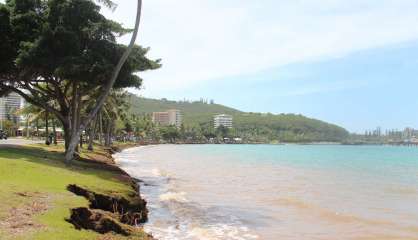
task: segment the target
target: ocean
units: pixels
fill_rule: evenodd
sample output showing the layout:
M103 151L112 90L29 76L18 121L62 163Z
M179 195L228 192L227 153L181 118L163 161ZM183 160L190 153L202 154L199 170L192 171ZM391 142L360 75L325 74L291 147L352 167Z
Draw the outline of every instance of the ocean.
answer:
M147 232L152 233L158 240L250 240L254 239L271 240L410 240L418 238L418 148L406 147L375 146L309 145L157 145L129 149L115 155L118 164L135 178L141 179L141 194L148 202L150 220L144 227Z

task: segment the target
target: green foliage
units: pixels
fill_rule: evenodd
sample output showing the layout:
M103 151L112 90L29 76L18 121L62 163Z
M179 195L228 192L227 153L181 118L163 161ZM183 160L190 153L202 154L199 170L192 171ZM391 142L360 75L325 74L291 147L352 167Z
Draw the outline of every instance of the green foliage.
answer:
M6 74L12 71L14 68L13 62L10 61L16 54L17 49L14 43L14 41L10 36L12 35L12 31L10 23L10 13L8 9L5 5L0 3L0 47L1 51L0 58L0 72L4 72Z
M132 41L129 47L118 43L116 38L132 30L123 28L121 24L106 18L100 11L100 6L90 0L8 0L5 5L0 6L1 31L5 34L0 34L0 52L3 53L0 60L0 95L9 90L19 93L28 102L44 109L58 118L64 128L67 154L66 159L71 162L81 132L87 128L108 96L111 90L118 90L129 87L140 88L142 80L136 73L159 68L160 60L151 60L146 57L149 49L138 46L134 46ZM100 0L99 3L111 8L115 6L111 0ZM134 36L136 36L140 13L138 7ZM114 127L113 121L108 130Z
M130 100L132 113L141 115L148 114L157 111L165 111L168 109L177 109L182 111L184 119L184 127L194 131L209 138L217 136L223 136L242 137L244 140L254 142L270 142L274 141L285 142L303 142L326 141L334 141L339 142L345 140L348 136L348 132L344 129L338 126L300 115L292 114L278 114L247 113L218 104L208 104L201 101L197 102L177 101L160 100L143 98L131 95ZM228 114L233 116L234 128L228 133L216 131L213 127L213 116L217 114Z
M3 129L1 130L3 130L7 133L9 137L14 135L15 131L18 127L13 121L7 120L2 120L2 125Z
M142 137L144 139L148 139L152 138L154 139L159 138L158 133L157 135L156 127L152 121L151 117L149 115L145 115L143 116L139 116L134 119L132 119L133 123L134 129L138 136Z
M173 143L177 140L176 139L180 137L180 134L178 130L175 126L164 126L159 129L161 135L164 140L169 142Z
M217 135L222 138L224 138L229 137L230 131L231 130L226 127L222 125L220 126L216 129L216 131Z
M78 100L72 98L74 90L80 90L77 94L83 97L102 93L102 87L106 85L111 77L116 66L128 46L117 43L116 38L132 30L124 29L120 24L105 18L100 12L100 7L92 1L86 0L51 0L47 1L35 0L9 0L4 4L0 4L0 53L0 90L12 90L26 96L26 100L43 108L50 108L50 112L58 116L61 121L65 121L73 102ZM143 80L135 73L160 67L159 60L150 60L145 56L150 50L136 45L123 66L113 87L117 89L129 87L139 88ZM106 6L113 6L111 1L101 1ZM58 105L50 107L51 100L57 100ZM89 98L90 102L95 102L96 98ZM85 109L81 109L82 114Z
M213 120L213 115L222 113L234 115L235 114L240 113L240 111L217 104L207 104L201 101L191 102L184 101L180 102L166 100L162 100L142 98L138 97L132 94L130 98L131 105L131 109L132 113L140 115L149 114L153 112L164 111L171 109L177 109L181 111L184 115L184 125L188 127L199 127L199 124L206 124L205 128L206 127L213 127L213 123L210 122Z
M66 1L62 0L50 0L46 6L40 3L36 4L32 1L27 1L33 3L23 7L13 1L9 4L12 13L23 12L18 15L13 15L11 24L16 42L21 45L15 60L19 69L24 69L26 74L37 74L41 73L42 77L55 77L75 81L80 81L91 88L104 83L109 79L116 64L127 47L116 43L116 36L122 35L128 31L115 22L107 19L99 13L100 7L91 1L81 0ZM140 87L141 79L132 73L160 67L157 61L150 61L145 56L149 49L136 46L131 56L123 67L114 88L133 87Z
M271 114L249 113L244 113L234 118L234 123L238 132L250 132L257 138L262 137L267 138L263 141L268 141L277 140L285 142L301 142L324 141L334 141L338 142L343 140L348 137L348 132L344 129L335 125L314 119L308 118L301 115L289 114L281 114L277 115Z
M116 3L112 2L114 1L108 0L97 0L97 2L101 3L103 5L112 10L115 10L117 6Z

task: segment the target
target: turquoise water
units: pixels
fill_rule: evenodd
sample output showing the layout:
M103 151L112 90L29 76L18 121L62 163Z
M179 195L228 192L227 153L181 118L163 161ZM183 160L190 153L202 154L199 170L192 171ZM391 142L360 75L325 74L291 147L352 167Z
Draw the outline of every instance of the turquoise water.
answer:
M194 146L184 146L195 153L211 155L221 155L231 157L230 160L244 161L248 162L264 164L284 164L289 166L319 168L319 169L328 168L335 169L342 168L361 169L366 167L370 170L380 171L383 166L399 168L418 167L418 148L410 147L380 146L357 146L335 145L196 145Z
M146 225L146 229L160 239L272 239L324 239L418 239L418 148L379 146L302 145L165 145L131 149L116 156L120 165L134 176L143 180L141 191L149 202L151 211L150 223Z

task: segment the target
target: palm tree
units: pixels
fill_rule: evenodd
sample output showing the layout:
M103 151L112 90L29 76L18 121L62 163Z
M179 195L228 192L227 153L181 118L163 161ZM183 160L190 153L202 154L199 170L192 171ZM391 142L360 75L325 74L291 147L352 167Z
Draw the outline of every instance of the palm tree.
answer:
M90 123L88 130L89 136L89 140L88 149L92 151L94 139L96 135L96 129L99 128L99 134L98 132L99 140L100 144L102 144L101 139L104 134L104 145L109 147L111 144L111 140L117 120L126 121L128 118L129 114L128 114L130 106L127 100L127 93L123 91L119 91L113 90L106 100L102 108L96 117L95 120ZM91 96L92 98L97 97L95 96ZM93 106L87 106L88 108ZM103 126L104 128L104 133L103 132Z
M30 123L35 122L36 127L37 135L39 135L39 120L44 112L44 109L38 107L33 105L29 105L29 104L24 107L16 111L17 116L18 115L22 115L25 117L26 121L27 134L27 138L29 138L29 127Z
M30 123L35 122L36 130L38 137L40 137L39 130L39 121L44 118L45 124L45 132L46 136L45 143L46 144L48 145L52 143L49 140L49 120L53 121L52 122L54 139L54 144L56 145L57 144L57 140L56 127L55 122L56 122L54 117L50 118L49 112L42 108L32 105L29 104L24 107L16 111L16 114L24 116L26 120L26 137L29 138L29 129Z
M109 0L95 0L98 2L104 5L110 9L114 10L116 7L116 5L113 1Z
M112 134L115 129L116 122L118 119L124 121L127 119L128 113L130 106L127 100L127 93L122 91L112 91L105 103L102 110L103 114L103 120L105 128L105 146L110 146L111 142Z
M81 133L90 123L92 121L103 106L108 98L115 82L118 77L120 72L122 68L132 51L134 47L136 39L138 35L141 16L142 6L142 0L138 0L137 8L137 12L136 17L135 24L129 45L122 56L113 72L112 76L109 80L103 87L100 95L91 111L88 113L83 122L78 130L76 129L73 135L69 140L68 146L66 148L65 161L70 164L73 158L76 149L78 137ZM111 7L116 5L110 0L97 0L103 4Z

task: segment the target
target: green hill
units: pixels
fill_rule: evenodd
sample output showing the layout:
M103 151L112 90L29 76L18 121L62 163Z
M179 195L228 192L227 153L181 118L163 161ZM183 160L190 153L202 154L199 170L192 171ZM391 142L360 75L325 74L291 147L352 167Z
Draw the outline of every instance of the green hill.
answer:
M343 141L348 137L348 133L344 128L318 120L305 117L306 116L291 114L279 114L247 113L218 104L212 104L201 101L192 102L182 101L171 101L164 99L158 100L139 97L131 94L130 99L132 113L140 115L147 114L158 111L165 111L169 109L177 109L182 111L185 126L189 128L195 127L206 128L211 128L213 124L213 116L217 114L228 114L233 116L234 120L234 130L237 135L253 141L262 142L280 141L287 142L335 141Z
M165 111L169 109L177 109L181 111L183 115L185 125L195 125L201 123L205 123L209 122L213 119L213 115L218 114L228 114L233 115L242 114L242 112L232 108L217 104L207 104L203 102L191 102L183 101L179 102L162 99L162 100L143 98L132 95L130 97L131 109L134 114L148 114L154 112Z

